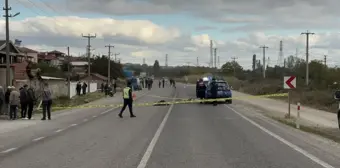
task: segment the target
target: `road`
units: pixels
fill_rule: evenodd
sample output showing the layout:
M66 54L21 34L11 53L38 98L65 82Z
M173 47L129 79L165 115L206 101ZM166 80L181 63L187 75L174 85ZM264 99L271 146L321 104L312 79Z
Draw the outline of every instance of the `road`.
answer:
M201 104L192 104L168 106L134 107L137 118L130 118L127 110L123 119L117 118L118 110L102 109L93 109L93 115L81 115L72 122L68 119L69 127L64 123L66 130L60 129L58 124L52 124L48 130L39 130L41 137L30 137L32 140L16 138L6 145L7 150L0 155L0 168L137 168L226 168L325 168L340 167L340 155L335 154L340 150L333 147L330 151L320 147L330 145L317 143L313 138L309 137L309 144L303 141L304 134L295 131L273 122L266 122L264 118L258 118L251 109L237 105L237 101L232 105L219 105L215 107L211 105ZM159 101L161 97L172 97L183 98L194 97L194 89L189 87L184 89L183 85L178 84L176 91L170 88L161 89L155 88L139 99L138 103ZM39 132L33 135L38 136ZM15 146L22 146L16 149Z

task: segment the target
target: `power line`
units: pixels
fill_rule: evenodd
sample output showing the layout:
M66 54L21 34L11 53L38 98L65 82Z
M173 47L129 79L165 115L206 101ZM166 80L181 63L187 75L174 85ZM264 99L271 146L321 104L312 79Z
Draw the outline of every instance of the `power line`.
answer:
M266 69L266 65L265 67L266 63L265 52L267 48L268 50L268 47L264 45L263 46L259 47L263 49L263 66L262 64L263 68L262 66L263 72L263 78L266 78L266 72L265 74Z
M113 46L109 44L110 45L108 45L104 47L108 47L108 82L107 80L108 84L110 84L111 78L110 74L111 68L111 48L114 48L114 46Z
M96 38L96 34L94 35L89 34L87 35L83 35L82 33L82 37L85 38L89 39L88 40L87 50L88 60L88 91L90 94L90 83L91 79L90 81L91 75L90 68L90 64L91 50L90 51L91 45L91 40L92 38Z
M308 87L309 81L309 35L314 35L315 33L310 32L307 30L306 32L302 32L301 35L306 35L306 84Z

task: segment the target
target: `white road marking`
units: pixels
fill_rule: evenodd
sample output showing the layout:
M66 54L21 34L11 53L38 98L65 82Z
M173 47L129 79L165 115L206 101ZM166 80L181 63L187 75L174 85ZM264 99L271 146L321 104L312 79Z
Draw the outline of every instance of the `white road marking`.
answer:
M60 132L63 131L63 129L59 129L54 132L58 133Z
M87 122L88 120L89 119L84 119L83 122Z
M174 105L175 104L171 104L170 108L168 109L167 113L164 118L160 125L151 141L144 154L137 168L145 168L150 157L157 142L162 132L171 112ZM176 94L173 99L174 100L176 96Z
M227 105L224 105L228 108L244 119L248 121L250 123L276 139L285 144L296 151L313 161L318 164L325 168L336 168L318 158L315 156L306 151L294 144L288 141L276 134L272 132L258 124L254 121L252 120L240 113L235 110Z
M32 140L33 142L38 141L45 138L46 137L40 137Z
M78 126L76 125L78 124L74 124L70 125L70 127Z
M11 148L6 150L5 150L0 153L8 153L13 151L19 148Z
M98 116L95 115L91 117L95 118Z

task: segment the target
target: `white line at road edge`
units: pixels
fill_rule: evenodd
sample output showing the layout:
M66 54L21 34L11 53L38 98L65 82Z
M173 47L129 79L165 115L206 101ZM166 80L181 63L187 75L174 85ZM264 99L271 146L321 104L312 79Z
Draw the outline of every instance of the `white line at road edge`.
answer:
M40 137L32 140L33 142L38 141L45 138L46 137Z
M167 112L155 134L146 150L137 168L145 168L150 157L157 142L163 130L166 123L173 108L174 104L171 104L171 105ZM173 98L174 101L177 95L177 91L175 95Z
M311 160L325 168L336 168L318 158L315 156L311 154L294 144L284 139L278 135L274 133L263 127L247 117L240 113L235 110L227 105L224 105L228 108L244 119L251 123L253 125L260 129L269 135L273 137L281 142L285 144L296 151L305 156Z

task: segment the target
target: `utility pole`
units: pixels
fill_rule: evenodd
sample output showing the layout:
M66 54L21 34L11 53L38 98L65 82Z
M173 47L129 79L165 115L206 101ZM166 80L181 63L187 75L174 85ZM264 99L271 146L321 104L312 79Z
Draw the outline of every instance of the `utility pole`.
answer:
M168 54L166 54L165 57L165 67L168 67Z
M111 56L111 48L114 48L114 46L113 46L109 44L110 45L108 45L104 47L108 47L108 81L107 81L109 85L111 81L110 71L111 73L111 58L110 60Z
M144 57L143 60L143 65L146 64L145 59Z
M327 55L324 55L324 64L327 68Z
M214 41L210 40L210 60L209 67L213 68L213 42Z
M71 59L69 51L70 53L70 47L67 47L68 62L67 66L68 72L68 97L71 98L71 85L70 78L71 74L70 69Z
M115 56L115 63L117 63L117 56L121 54L120 53L116 53L114 54Z
M236 59L239 59L236 57L232 57L233 62L232 60L233 65L234 77L236 77L236 66L235 68L236 63Z
M11 11L12 9L13 8L9 7L9 3L8 0L5 0L5 7L2 9L5 11L5 15L2 16L6 18L6 88L11 85L11 79L10 66L11 62L10 49L9 29L9 18L12 18L17 16L21 13L20 12L13 14L15 15L9 14L10 9Z
M262 66L263 70L263 78L266 78L266 71L265 73L266 69L266 66L265 61L266 63L265 52L267 48L268 50L268 47L264 45L263 46L259 47L263 49L263 66L262 64L263 68Z
M220 56L218 56L218 67L220 67Z
M91 52L91 40L92 38L96 38L96 34L94 35L89 34L87 35L83 35L82 33L82 36L83 38L87 38L88 40L87 50L88 60L88 91L90 94L90 89L91 75L90 68L91 62L90 64Z
M196 60L197 62L197 67L199 67L199 60L198 56Z
M217 48L214 48L214 67L217 68Z
M306 84L308 87L309 81L309 35L314 35L315 33L310 32L307 30L306 32L302 32L301 35L306 35Z

